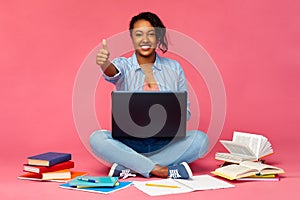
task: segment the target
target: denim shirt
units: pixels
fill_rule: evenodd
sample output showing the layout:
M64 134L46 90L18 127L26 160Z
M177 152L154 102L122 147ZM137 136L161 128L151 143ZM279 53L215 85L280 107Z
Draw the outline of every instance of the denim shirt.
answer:
M119 72L113 77L106 76L104 73L103 75L106 81L113 83L116 87L116 90L135 91L142 91L145 80L145 75L142 69L138 63L135 53L131 57L127 58L123 57L115 58L112 62ZM160 91L188 91L186 79L184 72L181 66L177 61L167 58L162 57L156 54L156 58L152 68L153 68L153 75ZM189 119L191 114L190 111L190 104L188 100L187 107L187 119Z

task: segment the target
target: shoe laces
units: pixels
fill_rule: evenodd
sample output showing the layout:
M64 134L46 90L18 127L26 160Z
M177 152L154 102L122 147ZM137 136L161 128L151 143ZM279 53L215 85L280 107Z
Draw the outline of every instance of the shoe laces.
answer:
M125 179L129 177L135 177L136 175L137 174L132 174L130 171L130 169L124 169L126 170L122 170L120 174L120 177L124 177L122 178Z
M181 175L179 174L178 169L172 169L174 170L169 170L169 177L171 178L178 179L176 178L181 178Z

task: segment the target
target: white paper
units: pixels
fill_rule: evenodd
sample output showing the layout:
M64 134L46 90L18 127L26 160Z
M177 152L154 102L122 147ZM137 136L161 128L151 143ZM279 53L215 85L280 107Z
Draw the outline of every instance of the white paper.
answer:
M150 181L134 181L133 183L136 188L151 196L157 196L161 195L174 194L192 192L198 190L209 190L213 189L230 188L235 186L233 185L221 180L208 175L201 175L199 176L195 176L191 179L185 180L187 179L162 179ZM178 188L170 188L162 187L150 186L146 186L146 183L159 184L175 186L178 186Z
M191 180L179 179L175 180L187 186L191 187L195 190L205 190L218 189L234 187L235 186L227 182L211 176L207 175L202 175L200 176L194 176Z

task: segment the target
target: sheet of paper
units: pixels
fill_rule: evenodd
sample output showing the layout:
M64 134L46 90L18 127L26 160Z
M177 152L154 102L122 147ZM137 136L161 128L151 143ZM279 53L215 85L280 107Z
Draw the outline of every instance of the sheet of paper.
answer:
M178 179L162 179L150 181L134 181L133 183L136 188L151 196L157 196L161 195L174 194L192 192L198 190L210 190L212 189L231 188L235 186L222 180L213 177L208 175L201 175L199 176L195 176L191 179L190 180ZM155 184L159 184L171 186L178 186L178 188L156 187L158 186L146 186L147 183Z
M172 179L158 179L160 180L146 181L134 181L133 183L136 188L151 196L157 196L161 195L174 194L192 192L193 190L193 189L186 187L177 182L176 182ZM165 185L170 186L178 186L178 188L159 187L155 186L146 186L146 183L157 184Z
M208 190L215 189L230 188L235 186L227 182L211 176L207 175L201 175L199 176L194 176L191 180L187 180L181 179L175 180L187 186L191 187L195 190Z

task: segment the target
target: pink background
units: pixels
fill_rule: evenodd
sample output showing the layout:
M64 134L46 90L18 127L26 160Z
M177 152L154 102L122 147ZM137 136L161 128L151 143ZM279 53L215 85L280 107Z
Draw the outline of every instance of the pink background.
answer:
M237 130L262 134L268 137L276 153L267 158L269 162L285 169L286 173L280 182L266 183L239 183L234 189L199 192L173 196L178 199L200 197L215 199L228 195L236 199L252 197L254 192L262 198L284 198L286 194L291 195L296 194L296 184L299 184L300 176L298 168L299 164L300 114L300 95L299 91L300 59L300 6L297 0L276 1L272 0L216 1L147 1L143 0L105 1L39 0L14 1L1 1L0 6L0 70L0 85L2 94L0 99L1 135L0 155L2 178L0 185L0 199L45 199L80 198L98 199L100 195L59 189L57 183L41 183L19 180L15 178L22 173L22 164L26 162L27 156L47 151L58 151L71 152L76 165L76 169L102 175L107 174L108 168L91 156L81 141L74 123L72 109L72 96L74 84L79 68L90 51L101 43L102 39L127 30L130 18L142 11L151 11L157 13L168 28L179 31L191 37L205 48L217 65L224 82L227 98L227 113L221 139L231 139L233 130ZM218 162L213 159L214 153L225 149L218 144L205 158L190 165L196 174L208 173L217 167ZM104 197L109 199L126 197L134 199L148 198L144 194L133 187ZM204 130L210 119L209 109L203 108L200 125ZM206 104L209 100L209 95L205 94L201 103ZM191 82L196 80L191 73L187 75ZM108 91L112 88L108 85L103 88ZM108 120L105 116L98 120ZM102 111L96 110L100 117ZM97 93L96 99L102 99Z

